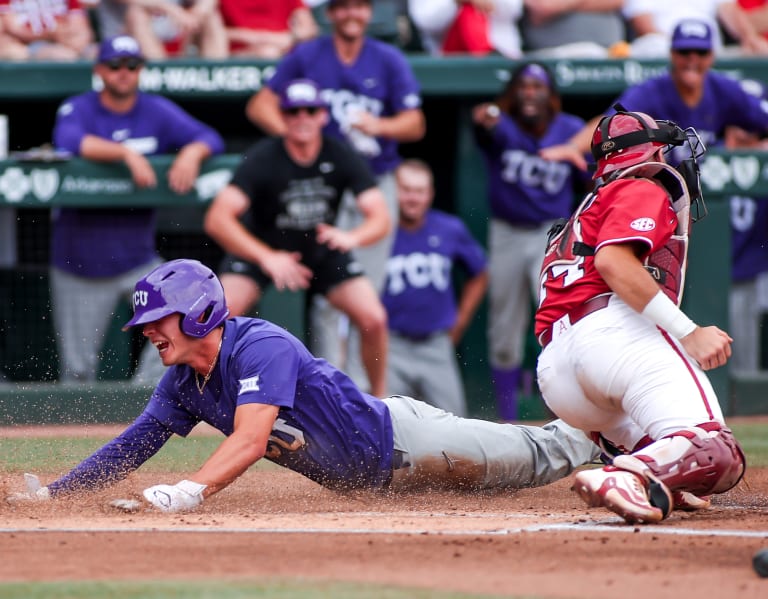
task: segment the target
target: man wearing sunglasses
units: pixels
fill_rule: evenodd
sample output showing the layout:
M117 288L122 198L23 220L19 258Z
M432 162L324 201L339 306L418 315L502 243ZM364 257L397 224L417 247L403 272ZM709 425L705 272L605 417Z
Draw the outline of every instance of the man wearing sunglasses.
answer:
M651 114L658 119L670 120L685 128L694 127L707 147L723 144L722 134L726 127L732 125L759 134L768 133L768 114L761 100L743 89L737 80L711 70L715 59L713 30L707 22L693 19L679 21L672 34L669 71L627 88L610 106L618 103L627 110ZM585 154L589 153L592 133L603 115L598 115L588 122L568 143L549 147L540 152L548 160L569 160L586 171L587 165ZM605 115L614 113L612 108Z
M331 305L346 315L361 332L361 359L370 383L369 392L383 398L386 388L387 323L385 310L371 281L363 275L362 266L349 254L351 250L376 243L389 233L392 226L385 200L363 158L342 141L323 135L322 131L329 117L326 104L316 83L308 79L296 79L287 84L280 98L280 113L285 126L284 136L262 139L250 148L227 186L217 195L205 218L205 231L228 252L220 271L229 309L233 315L246 315L260 299L267 285L272 284L279 290L304 290L324 296ZM334 226L342 196L347 190L353 194L364 220L349 231Z
M419 141L424 135L426 126L421 104L419 84L404 55L392 45L370 37L367 32L374 15L374 3L370 0L327 0L326 15L331 27L330 33L299 44L278 64L274 75L248 103L246 110L249 119L269 134L282 135L285 127L279 111L280 93L291 80L308 76L317 82L329 107L325 133L348 142L369 164L385 197L392 220L396 223L398 211L394 171L400 161L398 144ZM359 384L366 385L355 350L342 352L343 341L338 336L339 324L338 313L329 309L321 296L315 296L310 315L314 334L310 342L314 352L344 369ZM378 290L382 289L393 238L390 234L380 242L353 252ZM341 207L339 225L345 229L359 225L361 216L354 208L354 204L347 196ZM347 346L355 349L360 339L353 327L348 337Z
M203 161L209 156L224 151L224 141L216 131L194 118L168 99L139 91L139 80L144 58L135 39L128 36L119 36L102 41L94 71L104 84L100 91L91 91L66 99L58 110L53 135L55 147L89 160L127 166L135 188L157 187L157 175L147 156L165 154L176 156L168 172L167 185L174 193L185 194L192 189ZM129 208L60 208L53 212L51 250L51 291L60 362L60 379L66 381L92 381L96 379L99 352L117 302L131 293L136 279L161 262L155 243L155 210L151 208ZM142 367L159 363L152 351L149 363L143 360L137 382L155 382L152 369L145 373Z

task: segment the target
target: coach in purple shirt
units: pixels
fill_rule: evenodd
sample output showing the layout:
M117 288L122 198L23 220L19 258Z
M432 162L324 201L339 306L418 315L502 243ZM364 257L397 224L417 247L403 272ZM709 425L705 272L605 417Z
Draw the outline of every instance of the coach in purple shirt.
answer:
M146 155L177 154L168 174L168 185L175 193L184 194L192 189L203 161L209 156L224 151L224 142L217 132L192 117L166 98L139 92L139 76L145 61L135 40L127 35L102 41L94 71L103 81L103 89L68 98L58 109L53 136L56 147L90 160L125 164L136 188L154 187L157 183L155 172ZM60 362L60 380L95 381L98 362L98 354L118 300L130 293L137 278L161 262L155 246L155 210L151 208L61 208L53 213L51 251L51 291Z

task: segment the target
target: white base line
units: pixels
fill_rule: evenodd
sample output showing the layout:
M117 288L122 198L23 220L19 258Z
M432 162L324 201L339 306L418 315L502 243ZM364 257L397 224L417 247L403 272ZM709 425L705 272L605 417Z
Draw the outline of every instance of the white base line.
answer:
M574 524L564 523L535 525L524 527L504 529L440 530L419 529L401 530L394 529L334 528L224 528L202 527L166 528L158 527L118 528L36 528L32 529L16 528L0 528L0 533L141 533L186 533L263 534L339 534L362 535L421 535L444 536L475 536L482 535L495 536L568 531L632 534L645 534L679 536L755 538L768 538L768 531L728 530L712 529L668 528L661 525L622 525L620 520L601 523L582 523Z

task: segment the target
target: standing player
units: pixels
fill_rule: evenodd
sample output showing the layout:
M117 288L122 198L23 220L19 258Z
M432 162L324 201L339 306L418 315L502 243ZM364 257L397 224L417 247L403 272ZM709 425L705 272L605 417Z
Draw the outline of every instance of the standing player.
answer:
M91 91L66 99L58 109L53 137L56 147L88 160L125 165L136 188L156 187L157 176L147 155L176 154L167 174L167 184L174 193L185 194L192 190L204 159L225 149L223 139L215 130L194 118L166 98L141 92L138 84L145 60L136 40L128 36L119 36L102 41L94 73L104 82L102 91ZM93 208L63 207L53 211L51 231L51 296L61 368L60 381L96 381L99 352L118 302L129 294L137 277L160 262L155 239L156 208ZM151 348L146 349L133 382L154 384L162 373Z
M456 348L485 294L488 277L484 250L471 235L462 221L456 217L431 208L434 192L432 171L423 161L411 159L401 163L396 172L400 218L391 256L387 264L387 276L382 297L387 312L390 332L390 349L388 363L388 393L412 396L459 416L465 416L467 410L463 384L456 357ZM453 267L457 264L469 274L467 280L463 283L458 305L453 284Z
M285 127L279 112L279 94L292 79L310 78L317 82L330 109L325 131L329 136L347 141L368 163L377 178L377 184L386 199L392 221L396 222L398 210L394 177L394 170L400 161L397 148L400 143L418 141L425 134L425 119L422 111L419 84L405 56L394 46L366 36L366 32L373 13L371 0L328 0L327 15L332 28L331 34L299 44L278 64L274 75L249 102L246 111L249 119L270 135L284 135ZM338 365L342 364L338 314L326 307L317 295L310 311L312 351ZM381 291L394 230L377 243L352 251L377 290ZM360 371L356 345L360 342L357 333L351 330L345 370L361 385L366 375ZM351 197L345 196L337 224L345 230L357 226L361 218Z
M744 454L725 422L716 396L704 371L724 365L731 353L731 337L715 326L699 327L679 309L685 273L691 202L700 197L696 159L700 141L692 129L684 131L670 121L655 121L644 113L620 111L601 120L593 135L592 152L597 161L596 177L605 182L592 194L588 195L565 226L553 235L542 264L540 303L536 316L536 333L543 348L538 361L538 381L548 407L567 422L592 434L607 455L615 456L610 466L580 472L575 476L574 489L590 506L603 506L622 516L628 523L662 521L675 507L693 509L708 506L707 495L726 491L738 483L745 469ZM663 152L669 146L686 146L690 154L677 171L666 163Z
M227 436L196 473L176 484L159 484L144 490L144 498L162 511L175 512L194 509L206 498L228 486L262 457L295 471L329 488L403 489L437 487L457 489L514 488L546 484L565 476L573 469L596 456L596 446L582 433L557 420L541 428L462 419L421 402L400 395L380 400L361 392L347 376L311 354L291 333L262 319L228 318L222 285L210 269L193 260L176 260L160 266L137 282L134 297L134 315L125 327L141 326L168 369L142 413L125 431L58 480L15 499L48 499L103 487L120 480L153 456L174 433L185 437L199 421L207 422Z
M346 314L360 328L363 339L360 350L373 395L385 395L387 340L386 313L370 280L363 276L360 265L350 257L349 250L374 243L389 232L390 222L384 199L364 161L344 144L321 133L328 116L317 85L312 80L298 79L286 86L281 98L281 113L286 125L285 137L262 139L249 150L227 186L217 195L205 217L205 231L230 254L224 259L222 279L230 306L236 315L246 314L260 298L266 286L272 281L279 290L307 289L325 296L332 305ZM332 225L345 190L351 190L365 219L358 227L346 232Z
M543 64L532 62L519 66L495 104L480 104L473 110L476 138L487 166L491 217L489 228L490 279L488 332L490 361L499 417L504 420L518 419L518 390L521 379L525 337L531 322L531 307L537 298L541 252L546 243L546 235L554 220L569 216L574 204L574 186L588 178L567 163L542 159L538 154L543 147L564 142L581 129L585 122L576 116L561 112L561 102L551 73Z

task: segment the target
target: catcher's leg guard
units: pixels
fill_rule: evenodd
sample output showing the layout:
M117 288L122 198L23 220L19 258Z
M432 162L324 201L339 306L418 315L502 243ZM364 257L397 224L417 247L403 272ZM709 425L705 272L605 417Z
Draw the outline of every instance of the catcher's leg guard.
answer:
M742 477L745 469L745 460L743 452L731 431L717 423L707 423L679 431L657 441L633 454L635 458L642 461L653 474L672 491L687 491L698 496L724 492L735 486Z

